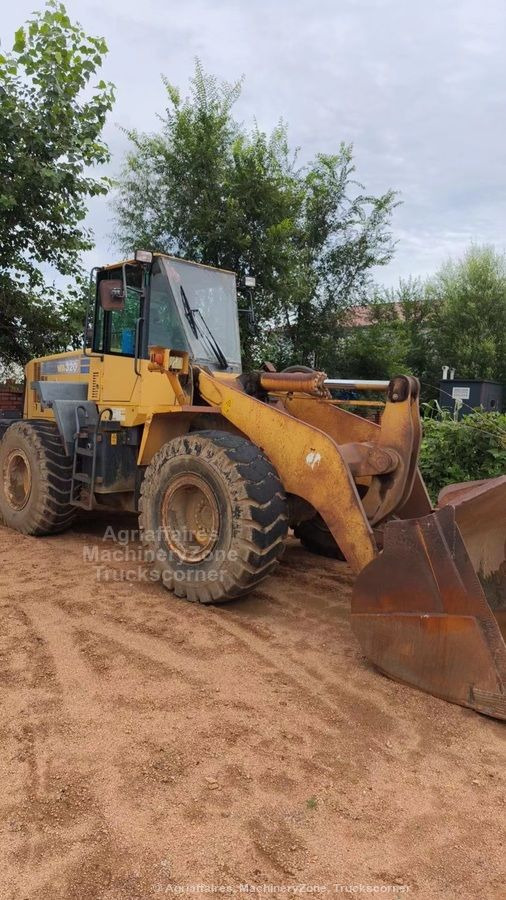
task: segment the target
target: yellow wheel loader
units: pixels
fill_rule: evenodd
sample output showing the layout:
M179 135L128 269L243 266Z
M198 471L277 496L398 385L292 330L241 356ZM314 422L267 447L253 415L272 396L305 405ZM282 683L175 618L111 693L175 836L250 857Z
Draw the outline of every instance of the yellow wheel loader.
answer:
M31 361L27 366L23 418L0 420L0 513L6 525L27 535L47 535L68 528L79 508L128 510L138 514L147 559L164 585L178 596L208 604L244 596L275 571L290 526L307 548L344 558L357 576L351 606L351 626L369 660L388 676L499 719L506 719L506 647L501 622L505 605L506 476L491 481L452 486L443 492L437 509L433 509L417 465L421 433L418 380L401 375L388 382L342 381L308 369L241 371L235 274L164 255L139 250L131 260L94 270L94 306L86 325L84 349ZM349 390L356 408L373 401L356 398L368 391L384 394L380 424L350 411Z

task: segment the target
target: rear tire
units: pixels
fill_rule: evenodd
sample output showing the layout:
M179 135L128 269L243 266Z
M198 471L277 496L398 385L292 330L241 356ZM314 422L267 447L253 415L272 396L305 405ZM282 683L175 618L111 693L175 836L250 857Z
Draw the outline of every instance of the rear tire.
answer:
M314 374L316 370L308 366L302 365L292 365L287 367L282 370L283 373L295 373Z
M9 426L0 443L0 517L8 527L27 535L40 536L60 532L69 527L76 515L76 509L70 503L72 460L66 454L56 424L39 420L24 420Z
M248 593L273 572L283 551L288 525L286 500L280 480L269 460L257 447L243 437L219 431L202 431L188 434L168 442L156 453L146 471L141 488L139 524L147 558L167 589L188 600L206 603L230 600Z
M295 536L299 538L304 548L313 553L345 561L345 558L343 554L321 516L317 515L313 518L302 522L295 526L294 531Z

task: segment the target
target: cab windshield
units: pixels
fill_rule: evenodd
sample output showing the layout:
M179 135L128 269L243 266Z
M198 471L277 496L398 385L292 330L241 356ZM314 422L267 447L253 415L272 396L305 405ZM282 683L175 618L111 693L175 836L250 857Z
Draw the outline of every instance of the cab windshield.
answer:
M197 362L210 364L214 367L225 368L223 357L227 366L233 369L240 369L240 343L238 323L235 274L228 272L169 257L158 257L168 280L179 314L179 320L182 324L193 356Z

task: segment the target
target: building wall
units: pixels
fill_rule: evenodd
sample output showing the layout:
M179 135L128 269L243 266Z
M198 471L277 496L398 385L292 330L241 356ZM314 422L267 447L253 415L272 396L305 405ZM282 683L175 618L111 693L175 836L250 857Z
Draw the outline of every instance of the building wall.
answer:
M22 411L23 405L23 390L22 386L11 384L13 383L0 383L0 412L13 412Z

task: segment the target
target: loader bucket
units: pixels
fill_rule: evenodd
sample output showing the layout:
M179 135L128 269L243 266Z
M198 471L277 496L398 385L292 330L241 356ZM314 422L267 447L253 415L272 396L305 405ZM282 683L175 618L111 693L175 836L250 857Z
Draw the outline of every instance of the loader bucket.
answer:
M488 603L455 520L457 510L449 501L446 506L423 518L390 521L385 527L383 552L364 568L357 579L352 600L352 627L367 657L388 676L460 705L466 706L493 717L506 720L506 644L499 623L500 614L495 615ZM464 513L463 505L458 510L459 515Z
M441 491L438 501L438 507L452 506L455 510L455 518L475 570L479 576L490 604L494 606L501 606L506 609L506 475L497 478L448 486Z

